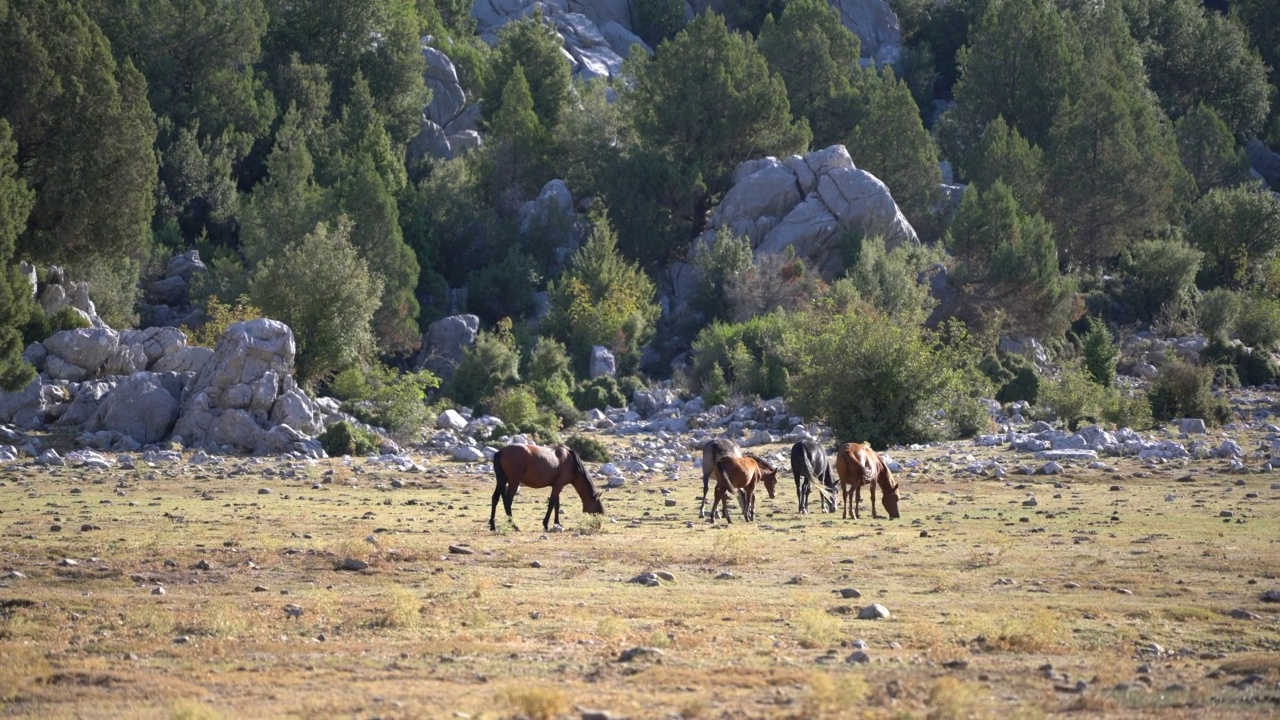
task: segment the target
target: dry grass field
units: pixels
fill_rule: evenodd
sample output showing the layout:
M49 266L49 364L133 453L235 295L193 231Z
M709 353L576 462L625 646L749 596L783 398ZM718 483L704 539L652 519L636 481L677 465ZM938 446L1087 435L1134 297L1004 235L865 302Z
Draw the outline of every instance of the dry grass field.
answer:
M797 513L789 472L772 500L760 497L755 524L697 521L700 475L693 463L604 492L606 519L587 518L573 490L566 490L564 532L541 532L547 491L521 490L513 512L522 530L487 530L492 477L474 467L415 455L426 471L402 472L361 459L296 463L239 457L208 465L176 463L107 470L0 465L0 715L17 717L244 718L292 717L523 718L663 718L1272 717L1280 712L1280 605L1262 601L1264 592L1280 589L1280 475L1231 473L1223 460L1146 467L1135 460L1115 461L1113 472L1069 466L1062 477L975 478L941 448L893 455L923 461L913 473L900 473L904 494L899 522ZM857 620L859 609L876 602L892 611L889 619ZM646 570L671 574L654 587L630 582ZM337 570L348 558L369 564L362 570ZM850 661L863 646L867 662ZM604 438L620 451L627 440Z

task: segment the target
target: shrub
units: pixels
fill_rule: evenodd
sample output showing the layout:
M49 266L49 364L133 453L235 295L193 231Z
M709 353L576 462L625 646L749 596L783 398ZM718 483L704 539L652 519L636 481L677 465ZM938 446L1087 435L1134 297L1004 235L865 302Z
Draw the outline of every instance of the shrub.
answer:
M603 410L610 407L625 407L628 401L622 394L614 377L606 375L601 375L578 386L573 395L574 405L581 410L596 409Z
M1210 426L1220 425L1230 420L1231 414L1230 408L1224 400L1213 395L1212 386L1214 375L1212 368L1193 365L1181 360L1174 360L1164 366L1154 381L1149 392L1149 399L1153 418L1164 422L1183 417L1203 419Z
M196 329L185 326L181 328L187 336L189 345L213 348L226 330L233 323L255 319L265 316L262 311L250 304L246 296L239 297L232 306L221 302L217 295L210 295L205 304L206 321Z
M115 328L135 327L139 320L137 305L140 294L138 283L140 272L140 262L127 257L99 257L92 260L85 266L78 269L88 285L89 294L93 298L98 314L108 326Z
M606 446L598 440L580 434L576 434L569 437L565 444L579 454L581 460L604 463L611 461L611 456Z
M721 405L727 402L729 397L729 387L722 369L717 362L712 367L705 379L701 382L703 400L710 406Z
M1117 427L1144 430L1152 428L1155 424L1152 415L1151 403L1146 394L1126 395L1113 388L1103 411L1103 418Z
M1241 297L1235 292L1226 288L1215 288L1202 294L1196 306L1197 328L1210 339L1218 338L1226 339L1234 327L1241 308Z
M1082 351L1085 369L1093 381L1104 387L1110 387L1114 384L1119 353L1119 348L1113 340L1105 323L1096 318L1090 318L1088 330L1082 338Z
M752 253L750 240L745 237L735 237L727 226L720 229L710 242L696 241L691 264L698 269L698 278L690 304L692 308L702 313L707 321L731 319L732 309L727 293L727 288L734 278L746 273L752 267Z
M1203 253L1188 246L1180 239L1157 239L1137 242L1125 253L1122 263L1126 276L1122 297L1138 320L1151 322L1166 304L1189 305Z
M992 425L992 419L987 407L979 398L971 397L960 397L947 409L946 417L953 438L967 438L972 437L989 429Z
M381 443L380 439L374 434L363 430L346 421L341 421L329 426L318 438L325 452L331 457L352 456L362 456L376 453Z
M412 439L427 423L429 418L425 402L428 391L439 386L439 379L428 371L402 372L376 363L365 369L350 368L335 376L330 388L336 397L344 401L343 410L355 416L363 422L384 428L397 440Z
M799 414L828 422L838 437L870 442L877 447L928 441L938 435L933 424L934 411L957 391L962 379L947 354L931 344L918 328L891 325L882 314L866 307L828 317L814 315L796 345L797 369L788 389L787 401Z
M1215 367L1221 381L1229 387L1248 386L1256 386L1275 382L1280 373L1280 369L1269 353L1229 343L1216 335L1202 354L1204 364Z
M1253 296L1243 303L1236 321L1235 329L1238 337L1247 345L1269 353L1280 339L1280 301L1270 298Z
M626 402L630 402L634 397L636 393L645 390L646 385L643 379L635 375L628 375L618 379L617 383L620 391L625 398Z
M37 304L32 311L30 319L22 330L24 344L43 341L59 331L91 327L89 320L70 306L61 309L52 314L46 314Z
M521 433L532 435L538 442L555 444L559 441L560 420L554 413L538 408L535 392L529 386L519 386L498 388L494 393L483 400L481 406L484 411L502 419L504 424L495 431L494 435L506 435Z
M741 323L715 323L699 332L691 348L693 376L699 383L724 381L726 398L730 387L739 393L752 394L767 398L785 395L791 370L785 357L785 336L789 327L795 323L794 316L780 311L767 315L754 317ZM720 378L715 380L713 368L719 368ZM700 386L697 390L706 396L707 389Z
M1062 371L1058 378L1043 384L1040 390L1039 399L1058 419L1074 431L1082 420L1097 421L1103 417L1103 410L1107 406L1108 394L1104 388L1097 383L1087 371L1076 364L1064 364Z
M519 356L510 337L504 332L480 332L477 337L476 344L465 352L464 357L447 386L445 394L461 405L472 406L501 387L519 380Z
M1034 405L1038 399L1040 380L1034 364L1030 359L1018 354L1009 354L1002 357L990 354L983 357L977 366L991 381L996 388L995 399L1001 403L1025 401Z

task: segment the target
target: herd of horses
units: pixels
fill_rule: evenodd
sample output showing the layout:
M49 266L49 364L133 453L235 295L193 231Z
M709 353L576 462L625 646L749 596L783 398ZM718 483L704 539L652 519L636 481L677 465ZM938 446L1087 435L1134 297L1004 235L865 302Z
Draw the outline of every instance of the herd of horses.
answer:
M869 485L872 516L876 519L876 488L880 489L882 505L891 519L898 519L899 485L886 463L868 444L849 443L836 447L834 463L830 462L824 449L810 439L793 444L790 455L791 468L795 479L799 513L807 514L812 488L817 487L822 511L835 513L835 490L840 489L843 503L842 519L860 518L861 488ZM544 531L560 524L560 493L566 485L572 485L582 500L584 513L604 514L602 500L578 454L566 446L548 447L514 443L499 449L492 459L497 482L491 501L490 530L496 530L497 504L502 501L508 519L515 529L511 506L520 485L535 489L550 488L551 492L543 522ZM715 522L718 507L726 522L731 523L728 501L730 493L735 494L745 522L755 519L755 491L762 484L770 498L774 498L778 471L766 461L754 455L744 455L739 447L729 439L715 439L703 445L702 465L703 494L698 516ZM712 478L715 482L710 512L705 508Z

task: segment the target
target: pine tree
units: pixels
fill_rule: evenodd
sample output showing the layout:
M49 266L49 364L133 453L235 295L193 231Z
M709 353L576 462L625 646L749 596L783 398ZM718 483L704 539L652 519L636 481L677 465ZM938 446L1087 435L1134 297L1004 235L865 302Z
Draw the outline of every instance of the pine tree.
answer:
M1256 187L1240 186L1212 190L1192 207L1187 235L1192 245L1206 254L1199 279L1200 287L1217 287L1245 288L1262 283L1264 273L1280 249L1280 201L1268 191Z
M499 32L499 40L491 59L484 95L486 101L481 110L484 121L491 124L504 105L503 96L518 64L522 70L530 95L533 99L533 109L540 124L547 130L556 126L571 97L572 83L570 70L561 50L562 39L552 26L548 25L539 10L528 17L508 23Z
M815 146L824 147L842 140L858 121L859 99L854 79L858 72L860 40L842 24L838 12L824 0L792 0L778 19L771 15L764 22L757 45L772 70L780 75L785 83L793 116L808 118Z
M865 83L867 102L864 116L847 140L848 149L856 164L879 178L888 186L895 200L913 226L926 237L933 236L942 177L938 162L937 151L932 138L921 122L918 109L905 82L896 79L892 67L887 67L879 74L869 71Z
M1015 129L1008 126L1002 117L998 117L987 125L978 143L965 158L960 167L964 176L970 183L989 189L997 180L1003 179L1024 209L1031 211L1040 211L1043 202L1045 175L1043 152L1040 148L1027 142Z
M517 62L501 95L501 105L491 121L491 133L498 147L492 150L491 176L498 191L513 189L518 197L526 197L547 180L543 167L545 163L547 134L535 110L535 102L522 65Z
M1247 180L1249 165L1247 157L1237 146L1234 137L1228 127L1211 107L1201 103L1190 110L1175 123L1175 131L1182 163L1195 179L1199 192L1203 194L1214 188L1238 184Z
M269 177L254 188L248 199L242 216L240 233L241 251L252 266L300 242L313 230L324 214L324 191L315 181L313 160L301 127L302 115L291 105L276 136L275 144L267 163Z
M4 119L0 119L0 391L15 391L25 386L35 375L34 369L22 359L23 339L20 329L27 321L34 307L31 284L18 271L14 256L17 237L25 228L29 211L34 204L34 194L19 177L16 161L17 145L13 139L10 125Z

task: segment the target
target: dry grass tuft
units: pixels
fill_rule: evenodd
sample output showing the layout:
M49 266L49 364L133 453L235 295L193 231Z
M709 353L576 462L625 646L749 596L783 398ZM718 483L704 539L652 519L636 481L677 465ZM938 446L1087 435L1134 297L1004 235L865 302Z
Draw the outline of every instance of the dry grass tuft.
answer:
M1273 654L1271 655L1251 655L1227 661L1220 666L1223 671L1231 674L1246 675L1257 673L1263 675L1280 671L1280 655Z
M809 678L807 685L808 692L802 699L802 717L818 720L857 717L868 692L868 685L861 675L835 675L827 673L816 673Z
M519 716L533 720L555 720L569 711L569 699L559 688L543 686L516 686L505 689L500 695L500 700L506 704Z
M984 710L984 697L985 693L982 689L949 676L943 676L936 681L930 691L928 699L928 710L926 716L927 720L967 720L971 718L987 716Z
M817 608L804 608L797 613L794 622L796 629L797 640L801 647L812 649L826 646L836 638L840 629L840 621L828 613Z
M390 588L386 594L389 605L385 612L383 623L385 627L401 629L417 629L421 624L421 617L422 603L414 592L402 586L397 585Z

